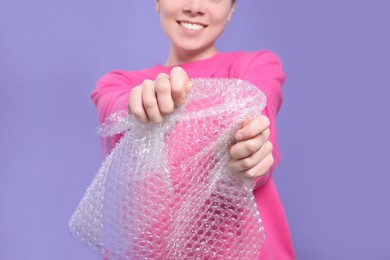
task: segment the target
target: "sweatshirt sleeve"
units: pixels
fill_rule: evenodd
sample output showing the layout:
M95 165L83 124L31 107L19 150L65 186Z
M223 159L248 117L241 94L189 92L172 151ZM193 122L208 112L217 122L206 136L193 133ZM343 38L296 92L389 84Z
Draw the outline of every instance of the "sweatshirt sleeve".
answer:
M128 77L126 73L122 71L117 70L108 73L98 80L96 86L95 90L91 93L91 98L96 108L99 120L99 125L103 122L107 116L115 112L123 109L127 109L128 98L130 90L134 85L130 78ZM101 149L104 156L108 155L120 138L120 134L115 136L105 138L101 138Z
M247 57L239 67L240 78L247 80L258 87L266 95L267 103L263 113L265 115L270 119L270 140L274 147L273 152L275 163L267 174L258 180L256 187L258 187L265 183L280 161L281 158L279 149L277 143L276 123L275 122L276 118L282 103L282 87L285 81L285 75L282 69L280 59L276 55L269 51L263 51L259 52L249 53Z
M102 123L107 116L119 110L127 108L127 102L130 91L132 87L132 83L131 81L124 72L117 70L108 73L98 80L95 89L91 95L92 100L95 105L99 119L99 123Z

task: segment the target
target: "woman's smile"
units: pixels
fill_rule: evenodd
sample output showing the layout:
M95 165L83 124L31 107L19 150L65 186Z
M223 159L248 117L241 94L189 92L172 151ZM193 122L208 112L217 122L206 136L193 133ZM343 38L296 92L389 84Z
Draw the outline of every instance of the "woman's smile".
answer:
M200 23L184 21L177 21L178 24L184 28L191 31L200 31L208 26L205 25Z

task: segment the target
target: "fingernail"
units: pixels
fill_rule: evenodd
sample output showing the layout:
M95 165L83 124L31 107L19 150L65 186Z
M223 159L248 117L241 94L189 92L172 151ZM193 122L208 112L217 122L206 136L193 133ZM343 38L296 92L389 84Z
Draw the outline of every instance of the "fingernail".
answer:
M176 104L178 105L182 105L184 102L184 98L180 97L178 97L175 101Z
M188 79L186 86L186 89L187 93L191 88L192 86L192 82L189 80Z

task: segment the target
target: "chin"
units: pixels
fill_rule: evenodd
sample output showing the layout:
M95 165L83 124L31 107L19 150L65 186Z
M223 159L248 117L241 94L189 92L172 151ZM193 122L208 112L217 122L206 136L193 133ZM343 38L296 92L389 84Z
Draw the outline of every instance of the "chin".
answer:
M213 45L211 44L199 44L199 41L198 43L186 44L176 45L179 50L186 52L196 53L207 52L207 50L212 49Z

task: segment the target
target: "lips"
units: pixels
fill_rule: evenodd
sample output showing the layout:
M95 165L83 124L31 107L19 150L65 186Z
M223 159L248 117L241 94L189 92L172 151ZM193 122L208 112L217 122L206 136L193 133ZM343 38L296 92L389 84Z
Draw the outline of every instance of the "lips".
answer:
M178 21L178 24L184 28L191 31L199 31L207 27L208 26L199 23L184 21Z

